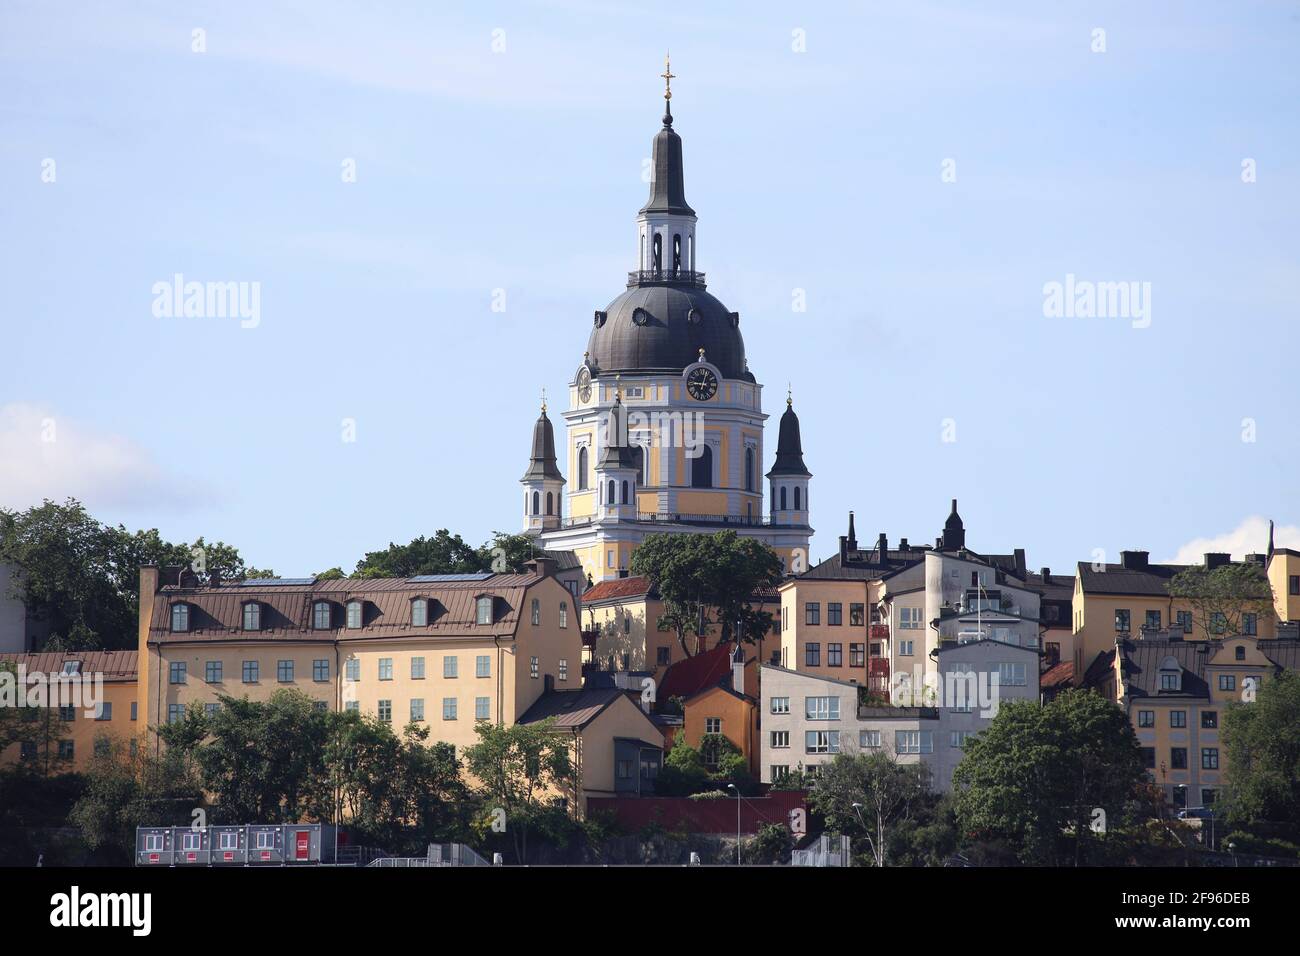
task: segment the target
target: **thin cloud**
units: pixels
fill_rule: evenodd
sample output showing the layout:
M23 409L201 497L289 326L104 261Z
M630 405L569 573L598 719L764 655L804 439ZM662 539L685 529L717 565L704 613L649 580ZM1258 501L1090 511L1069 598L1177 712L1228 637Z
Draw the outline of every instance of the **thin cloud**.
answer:
M1238 559L1249 553L1266 553L1268 538L1268 518L1253 516L1246 519L1233 530L1214 536L1194 539L1181 546L1174 557L1167 563L1186 564L1200 563L1205 553L1215 552L1228 553ZM1279 525L1274 528L1274 542L1276 547L1300 548L1300 525Z
M25 403L0 404L0 459L5 465L0 471L0 508L23 509L47 499L59 501L72 496L92 508L119 508L180 509L208 503L210 495L206 487L183 483L178 477L164 473L144 448L122 436L105 432L58 415L48 409Z

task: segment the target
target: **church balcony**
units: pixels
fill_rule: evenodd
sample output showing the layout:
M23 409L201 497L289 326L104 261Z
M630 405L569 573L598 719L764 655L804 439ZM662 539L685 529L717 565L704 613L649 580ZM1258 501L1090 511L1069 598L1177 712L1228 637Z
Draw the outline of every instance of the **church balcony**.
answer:
M637 513L635 517L618 519L650 524L680 524L716 527L785 527L800 528L807 527L806 523L792 521L776 520L770 517L737 515L717 515L686 513ZM595 523L599 519L591 516L565 518L561 525L566 528L581 527Z
M678 285L687 285L702 289L706 288L705 273L685 270L638 270L629 272L627 286L631 288L639 286L671 284Z

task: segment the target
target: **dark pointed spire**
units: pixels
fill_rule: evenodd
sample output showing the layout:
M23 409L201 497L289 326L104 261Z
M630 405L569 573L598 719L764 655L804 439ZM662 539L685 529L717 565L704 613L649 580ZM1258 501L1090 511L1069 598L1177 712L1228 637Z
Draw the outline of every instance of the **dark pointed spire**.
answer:
M957 499L953 498L950 514L945 522L942 538L942 545L944 550L954 550L963 548L965 544L965 537L964 524L957 510Z
M671 81L673 77L666 58L664 77L666 81L663 127L655 136L652 146L652 179L649 199L639 213L661 213L675 215L694 216L695 212L686 202L684 194L684 180L681 137L672 129L673 118L671 112Z
M792 396L787 396L787 408L780 419L777 450L775 463L768 475L794 475L811 477L803 460L802 452L799 420L792 406Z
M547 416L545 402L543 402L540 415L534 426L530 466L521 480L525 481L537 479L553 479L564 480L557 467L554 436L552 425Z
M630 469L636 467L632 449L627 442L626 412L621 403L621 390L616 389L615 401L607 417L605 446L598 464L599 468L609 468Z

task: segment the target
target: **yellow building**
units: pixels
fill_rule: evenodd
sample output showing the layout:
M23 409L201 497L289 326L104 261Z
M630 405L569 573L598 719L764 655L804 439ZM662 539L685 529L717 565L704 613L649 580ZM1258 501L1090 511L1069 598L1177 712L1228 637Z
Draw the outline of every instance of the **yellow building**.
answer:
M1159 636L1119 639L1109 652L1098 658L1089 676L1089 684L1125 709L1137 735L1150 776L1175 806L1193 808L1213 805L1228 773L1226 748L1222 736L1225 712L1231 704L1249 704L1261 683L1282 670L1300 668L1300 641L1237 636L1211 641L1184 640L1176 628Z
M1284 548L1270 550L1267 565L1267 576L1273 591L1277 617L1280 621L1291 622L1300 622L1300 551Z
M1079 563L1072 604L1073 629L1075 641L1074 672L1079 683L1098 656L1113 651L1116 640L1175 628L1189 641L1206 640L1206 622L1197 620L1194 609L1187 601L1173 598L1168 590L1171 579L1189 566L1150 563L1146 551L1122 551L1120 564ZM1271 639L1277 636L1276 621L1271 614L1247 614L1243 621L1244 636ZM1205 556L1205 567L1212 569L1229 563L1230 555L1211 552ZM1247 559L1262 564L1256 555Z
M145 727L138 717L137 653L132 651L0 653L0 666L11 667L16 680L20 675L30 682L36 674L46 688L41 707L19 709L19 718L41 723L33 736L40 738L27 745L15 743L0 754L0 765L27 759L49 772L85 771L100 741L116 741L135 750ZM59 701L72 701L60 707Z
M594 583L626 575L633 550L647 535L658 532L708 532L728 527L771 545L791 571L806 568L812 528L809 523L809 472L803 460L798 419L789 396L781 418L777 452L766 476L769 499L764 509L763 387L748 366L739 316L706 290L705 274L697 269L697 215L685 200L682 143L668 108L654 140L650 197L636 216L637 256L623 292L594 315L588 343L569 386L563 474L556 458L554 434L545 406L534 426L530 466L523 477L524 529L550 551L573 551Z

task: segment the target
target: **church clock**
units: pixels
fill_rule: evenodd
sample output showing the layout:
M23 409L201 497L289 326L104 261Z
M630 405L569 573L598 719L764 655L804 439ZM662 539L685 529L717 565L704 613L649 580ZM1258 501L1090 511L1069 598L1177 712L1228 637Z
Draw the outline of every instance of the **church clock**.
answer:
M584 404L590 400L592 391L591 378L589 370L585 365L579 371L577 377L577 384L579 400Z
M717 378L709 368L699 367L692 371L687 377L687 389L690 396L698 401L706 401L713 397L717 390Z

